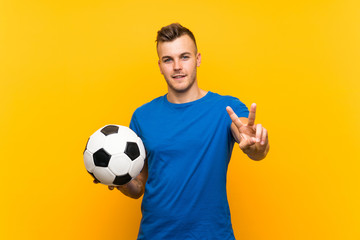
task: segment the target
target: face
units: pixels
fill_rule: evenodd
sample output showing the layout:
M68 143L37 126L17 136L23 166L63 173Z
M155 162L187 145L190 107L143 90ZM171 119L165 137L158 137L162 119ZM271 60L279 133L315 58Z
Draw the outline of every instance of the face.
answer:
M187 35L184 35L170 42L160 42L157 48L159 59L158 63L160 68L160 71L163 75L168 85L168 90L179 93L186 92L192 88L197 87L196 77L197 71L197 67L199 67L201 62L201 57L200 53L197 53L194 41Z

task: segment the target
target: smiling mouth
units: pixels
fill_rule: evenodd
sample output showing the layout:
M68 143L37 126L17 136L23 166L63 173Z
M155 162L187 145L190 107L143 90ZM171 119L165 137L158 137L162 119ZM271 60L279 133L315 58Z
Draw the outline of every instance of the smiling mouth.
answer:
M188 75L184 74L175 74L177 75L172 75L172 78L176 79L180 79L185 77Z

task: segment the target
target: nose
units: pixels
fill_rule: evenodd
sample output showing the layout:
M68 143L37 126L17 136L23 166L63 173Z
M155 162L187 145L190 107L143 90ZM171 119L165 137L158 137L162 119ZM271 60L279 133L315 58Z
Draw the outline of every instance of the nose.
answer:
M177 71L182 70L182 66L181 61L177 60L175 60L174 63L173 67L174 71Z

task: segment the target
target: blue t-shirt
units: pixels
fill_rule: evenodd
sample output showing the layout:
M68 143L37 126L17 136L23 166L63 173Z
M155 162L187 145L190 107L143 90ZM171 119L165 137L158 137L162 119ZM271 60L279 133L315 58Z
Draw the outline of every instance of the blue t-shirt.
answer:
M226 190L226 174L234 143L234 139L230 130L231 120L226 110L226 106L231 106L239 117L248 117L248 108L236 98L229 96L223 96L209 91L205 96L192 102L181 104L170 103L165 95L155 99L137 109L134 113L129 127L134 130L142 140L147 151L148 171L148 178L146 184L141 208L142 216L139 232L138 239L155 240L171 240L176 239L183 240L194 239L208 240L215 239L227 240L234 239Z

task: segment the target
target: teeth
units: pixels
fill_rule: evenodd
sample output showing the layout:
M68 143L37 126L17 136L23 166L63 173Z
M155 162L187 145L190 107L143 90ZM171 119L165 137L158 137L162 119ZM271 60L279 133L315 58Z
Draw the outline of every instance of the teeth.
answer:
M178 76L173 76L173 78L181 78L185 76L183 75L176 75Z

